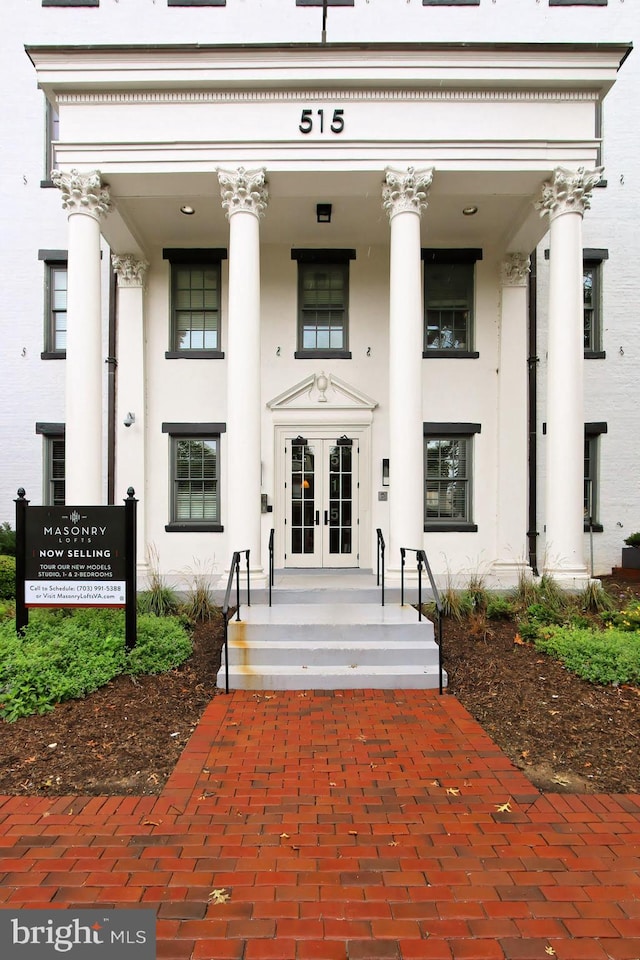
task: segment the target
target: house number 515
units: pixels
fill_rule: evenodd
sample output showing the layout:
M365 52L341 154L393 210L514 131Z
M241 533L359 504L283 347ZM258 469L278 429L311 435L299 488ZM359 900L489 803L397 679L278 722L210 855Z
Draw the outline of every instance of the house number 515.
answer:
M344 109L334 109L330 123L327 115L326 122L329 126L330 131L336 135L344 131ZM312 132L314 124L314 111L311 109L303 109L301 115L301 120L299 126L300 133L307 134ZM317 109L315 113L320 134L324 133L325 123L325 113L324 109Z

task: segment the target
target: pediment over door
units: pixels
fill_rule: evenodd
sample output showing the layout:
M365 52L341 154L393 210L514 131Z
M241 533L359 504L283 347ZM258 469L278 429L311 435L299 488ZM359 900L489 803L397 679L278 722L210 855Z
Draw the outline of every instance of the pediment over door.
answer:
M288 389L266 404L273 412L283 412L301 410L317 410L326 414L332 411L371 412L378 406L378 402L374 400L355 387L333 375L324 371L318 374L313 374Z

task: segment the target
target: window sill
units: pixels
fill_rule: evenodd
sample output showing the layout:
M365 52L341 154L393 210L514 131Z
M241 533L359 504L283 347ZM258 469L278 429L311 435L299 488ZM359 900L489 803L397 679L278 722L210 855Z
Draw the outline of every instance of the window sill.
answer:
M588 534L591 530L595 533L602 533L604 528L602 524L595 522L590 526L585 521L584 528L584 532Z
M165 359L224 359L225 355L223 351L204 349L201 350L165 351Z
M180 532L184 533L203 532L224 532L224 527L220 524L201 522L192 522L188 523L172 522L164 526L166 532Z
M59 351L43 351L40 356L44 360L62 360L66 359L66 350L61 350Z
M429 532L433 533L438 532L477 532L478 528L476 524L464 521L459 522L445 522L439 523L425 522L424 527L424 532Z
M40 181L40 187L43 188L55 188L55 185L52 180L48 179L47 179Z
M441 358L460 359L479 359L479 352L477 351L455 350L428 349L423 351L423 359Z
M606 359L606 351L602 351L584 350L584 359Z
M351 359L352 355L351 351L345 350L335 350L310 349L306 350L296 350L294 354L294 358L299 359Z

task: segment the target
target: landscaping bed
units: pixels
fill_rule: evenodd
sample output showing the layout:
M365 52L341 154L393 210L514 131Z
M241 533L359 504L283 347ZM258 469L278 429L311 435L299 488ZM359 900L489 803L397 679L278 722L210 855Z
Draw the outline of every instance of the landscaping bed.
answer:
M626 684L601 686L582 680L520 636L517 622L467 616L459 621L447 617L444 626L444 658L450 681L447 695L455 694L508 756L542 790L582 792L640 793L640 688ZM215 694L222 637L220 622L213 620L195 626L193 655L181 666L160 675L131 677L123 674L82 699L66 701L47 713L0 724L0 793L42 795L105 794L134 795L159 794L207 704ZM605 585L620 606L640 595L640 583L605 578Z

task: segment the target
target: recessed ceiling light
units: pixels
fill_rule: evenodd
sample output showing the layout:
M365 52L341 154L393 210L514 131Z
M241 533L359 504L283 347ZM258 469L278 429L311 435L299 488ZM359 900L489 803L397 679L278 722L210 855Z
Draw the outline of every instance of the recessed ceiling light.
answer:
M463 215L467 216L471 216L475 215L478 211L478 207L474 205L466 206L462 211Z
M195 210L192 206L188 205L184 205L180 207L180 212L186 215L190 216L195 214Z

